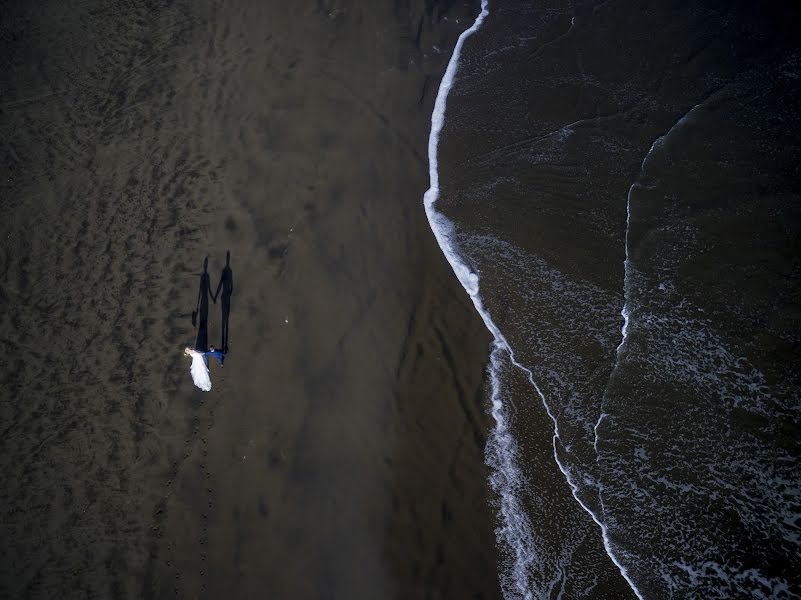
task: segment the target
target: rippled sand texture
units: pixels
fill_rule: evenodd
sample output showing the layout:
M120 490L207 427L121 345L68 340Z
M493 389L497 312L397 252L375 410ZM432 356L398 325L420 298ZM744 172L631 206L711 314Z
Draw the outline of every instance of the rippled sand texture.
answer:
M483 456L488 421L482 382L488 338L432 239L421 205L428 175L424 155L433 96L454 40L476 13L473 4L398 2L380 9L370 3L316 1L304 3L149 3L10 5L2 11L1 203L0 342L2 349L0 423L0 597L272 597L276 598L495 597L499 593ZM215 287L229 249L234 283L226 368L211 367L214 388L207 395L193 388L182 348L195 340L190 321L204 255ZM220 337L220 305L210 305L209 343Z

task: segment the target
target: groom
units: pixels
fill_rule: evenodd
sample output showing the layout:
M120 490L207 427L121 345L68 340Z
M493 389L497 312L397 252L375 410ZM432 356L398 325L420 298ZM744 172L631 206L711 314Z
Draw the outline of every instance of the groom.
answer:
M225 352L218 350L216 350L214 346L210 346L210 350L204 353L203 354L207 361L209 356L213 357L219 364L222 368L224 366Z

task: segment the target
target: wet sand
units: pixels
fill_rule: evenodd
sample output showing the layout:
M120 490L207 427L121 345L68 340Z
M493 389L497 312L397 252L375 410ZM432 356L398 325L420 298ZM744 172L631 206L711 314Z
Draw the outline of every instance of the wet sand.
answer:
M483 381L489 338L437 247L421 209L427 178L426 144L433 97L456 37L473 20L475 3L395 3L391 10L365 3L317 2L275 6L196 3L129 5L9 5L2 15L1 179L0 336L2 347L0 429L0 528L0 597L488 598L499 596L493 527L482 454L489 425ZM211 365L213 389L207 394L193 388L183 347L197 340L191 321L203 260L208 255L211 290L215 290L229 250L233 283L226 367ZM220 300L208 306L208 343L221 340Z

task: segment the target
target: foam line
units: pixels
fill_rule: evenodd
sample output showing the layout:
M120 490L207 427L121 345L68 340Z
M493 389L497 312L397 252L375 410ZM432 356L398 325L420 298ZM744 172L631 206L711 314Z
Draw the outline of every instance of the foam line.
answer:
M627 570L614 554L606 526L578 496L578 487L558 456L557 448L560 441L558 423L541 390L534 380L532 371L516 361L512 348L483 305L479 292L479 276L470 269L457 252L454 237L455 225L434 207L440 195L437 152L439 139L445 120L447 97L453 85L458 66L459 55L466 39L478 30L488 14L488 0L482 0L480 12L472 26L463 32L458 39L439 87L431 119L431 127L428 146L430 187L424 195L424 206L431 229L442 251L494 339L494 349L491 358L491 367L497 376L499 365L495 352L505 352L513 365L525 373L539 397L554 427L553 452L556 464L566 479L574 498L600 528L606 552L636 595L642 600L642 596L629 576ZM528 539L505 540L515 554L514 573L518 590L524 598L531 596L525 574L518 571L520 567L530 564L531 556L524 554L533 547L529 529L517 525L527 521L525 514L512 512L520 510L515 487L514 455L504 456L500 464L510 467L510 471L504 474L505 483L501 492L501 505L509 510L508 515L502 508L501 515L504 521L504 530L522 536L529 536ZM492 412L496 420L496 430L492 436L512 437L506 429L505 421L496 419L501 413ZM493 378L493 405L501 400L496 394L499 390L499 379Z
M631 277L630 244L629 236L631 221L631 196L635 188L644 187L643 181L645 176L648 161L656 149L662 146L672 133L688 122L691 114L715 94L711 94L707 99L691 108L684 114L663 134L654 140L642 161L639 174L628 190L626 208L627 219L624 246L624 302L621 312L623 323L621 330L621 341L616 350L615 362L602 397L601 412L594 428L594 441L593 446L596 456L596 462L600 461L600 455L598 450L599 430L601 423L608 414L603 411L604 401L607 395L610 381L618 367L621 352L626 342L629 330L631 313L630 302L631 295L630 284ZM612 554L606 525L585 506L581 502L576 495L575 487L573 496L591 515L593 519L601 528L605 547L615 563L621 569L621 573L627 580L638 597L642 599L641 595L629 578L623 567L618 563ZM604 514L603 489L599 482L598 493L599 503ZM567 481L573 489L573 482Z
M602 395L601 408L601 413L594 429L594 442L593 447L596 454L596 463L601 459L598 452L599 428L602 420L608 415L603 412L605 401L611 381L618 367L621 353L625 345L629 330L631 313L630 302L631 296L630 283L631 277L630 244L631 206L631 196L635 188L641 188L646 187L643 183L647 163L655 150L663 145L673 132L687 122L691 114L716 94L711 94L707 99L691 108L683 115L663 134L658 137L651 145L641 163L640 172L628 190L626 206L626 228L624 240L624 279L623 283L624 301L621 311L623 322L621 330L621 340L616 350L615 362Z
M594 440L593 447L597 458L598 454L598 429L603 419L608 415L602 411L593 429L594 433Z
M500 580L504 595L508 599L513 589L515 597L530 600L534 597L528 583L530 570L536 558L532 534L528 518L522 506L517 492L524 478L517 465L517 452L515 440L507 427L507 419L501 395L500 373L502 368L501 357L505 350L493 342L488 369L491 385L491 413L496 423L496 427L491 433L486 450L486 463L492 469L489 479L490 485L499 498L499 509L502 525L496 529L496 539L510 549L512 556L510 573L500 573Z
M627 211L626 230L624 245L624 304L621 311L624 321L621 332L622 338L616 352L619 355L626 341L630 322L629 291L629 286L631 267L629 252L629 235L631 219L631 196L634 189L638 187L644 187L641 182L644 177L647 163L656 148L660 148L673 132L685 124L693 112L704 104L715 94L711 94L707 100L695 105L679 118L669 130L654 141L643 159L638 177L630 187L627 196L627 202L626 207ZM617 367L617 360L613 372Z

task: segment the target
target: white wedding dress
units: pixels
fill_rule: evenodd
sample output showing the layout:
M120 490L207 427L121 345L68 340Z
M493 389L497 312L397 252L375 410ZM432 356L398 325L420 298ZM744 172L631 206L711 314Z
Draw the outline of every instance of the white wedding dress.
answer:
M190 370L194 383L197 387L204 391L210 391L212 386L210 378L209 371L204 355L202 353L190 348L186 348L185 353L192 357L192 362Z

